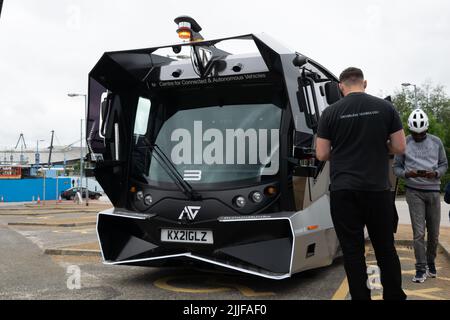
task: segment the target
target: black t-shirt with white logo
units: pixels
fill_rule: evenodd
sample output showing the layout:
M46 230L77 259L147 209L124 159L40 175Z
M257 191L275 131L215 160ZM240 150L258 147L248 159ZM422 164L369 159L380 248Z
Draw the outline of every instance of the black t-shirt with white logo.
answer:
M330 140L332 149L330 160L331 191L346 190L375 191L384 191L390 189L389 176L389 159L387 143L389 135L402 129L402 124L398 113L390 102L364 93L351 93L331 106L325 109L321 116L318 128L318 137Z

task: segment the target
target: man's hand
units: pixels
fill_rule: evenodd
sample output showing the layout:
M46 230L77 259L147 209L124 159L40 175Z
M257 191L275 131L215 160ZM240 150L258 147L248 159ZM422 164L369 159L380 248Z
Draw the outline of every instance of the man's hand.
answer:
M437 172L433 171L427 171L425 175L425 178L430 179L436 179L437 177Z
M437 173L434 171L428 171L424 173L420 172L420 173L414 170L412 170L405 173L405 175L406 178L414 178L421 177L429 179L436 179L437 177Z
M420 177L422 176L418 174L417 171L413 170L412 171L408 171L405 173L405 177L408 178L415 178Z

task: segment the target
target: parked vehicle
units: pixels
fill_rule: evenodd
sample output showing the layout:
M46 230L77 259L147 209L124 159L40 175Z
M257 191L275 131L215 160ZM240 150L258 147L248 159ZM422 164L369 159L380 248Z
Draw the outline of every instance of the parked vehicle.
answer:
M205 41L198 33L201 29L192 17L177 17L179 37L189 41L168 46L105 53L89 74L89 107L86 134L90 161L96 178L115 208L98 213L97 231L104 263L112 265L177 266L185 262L198 262L273 279L284 279L297 272L329 265L341 253L330 214L329 195L329 164L315 160L314 140L320 115L324 109L341 98L337 79L332 73L310 58L286 48L264 34L255 34ZM230 42L252 46L252 53L229 53L226 44ZM255 152L257 144L268 139L272 152ZM262 153L266 158L259 162L255 160Z
M85 187L81 188L77 187L74 187L62 192L61 197L62 199L71 200L75 199L77 192L81 192L82 196L82 198L86 198L86 189ZM99 192L93 191L89 190L89 198L97 200L103 195Z

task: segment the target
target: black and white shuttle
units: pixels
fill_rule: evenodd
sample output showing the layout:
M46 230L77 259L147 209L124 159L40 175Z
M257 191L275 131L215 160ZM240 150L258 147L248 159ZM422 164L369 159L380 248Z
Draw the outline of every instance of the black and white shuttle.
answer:
M201 28L191 17L176 18L179 36L188 40L173 45L105 53L89 74L87 138L90 160L96 178L114 205L113 209L98 213L97 229L104 263L113 265L174 266L189 262L200 262L273 279L284 279L300 271L329 265L340 251L330 214L328 189L329 185L329 166L314 158L314 140L320 113L328 106L341 98L336 76L310 58L286 48L264 34L251 34L215 40L203 40L199 33Z

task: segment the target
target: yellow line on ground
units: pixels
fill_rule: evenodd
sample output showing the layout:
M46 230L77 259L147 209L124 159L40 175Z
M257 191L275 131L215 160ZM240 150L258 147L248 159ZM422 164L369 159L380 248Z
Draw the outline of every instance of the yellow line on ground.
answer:
M179 293L205 294L212 293L225 292L234 290L238 290L241 294L247 297L254 297L271 296L276 294L273 292L258 292L246 286L234 283L227 283L218 281L215 277L193 276L169 276L156 280L154 283L154 285L161 289ZM176 280L181 280L192 279L197 278L206 286L203 288L186 288L179 284L169 284L169 282ZM207 286L211 285L211 287Z
M435 278L432 279L441 280L450 281L450 278L443 277L439 276L438 276Z
M415 259L404 257L399 257L399 260L402 261L415 261Z
M273 292L257 292L250 288L242 285L236 285L235 288L239 290L244 296L249 297L255 297L272 296L276 294Z
M272 296L276 294L273 292L263 292L265 291L258 292L246 286L238 284L213 281L212 284L218 285L220 286L224 286L237 289L240 293L247 297L253 297Z
M347 277L345 277L342 282L341 284L335 293L332 298L332 300L345 300L349 292ZM365 253L364 255L367 259L367 256L370 252L371 251L369 247L367 245L365 248Z
M412 252L414 250L411 248L412 249L408 248L400 247L396 247L396 251Z
M428 294L429 293L437 292L442 291L442 289L436 288L425 288L427 289L411 290L404 290L405 294L409 297L412 296L433 300L446 300L444 298ZM381 295L377 295L372 297L373 300L381 300L382 296Z
M402 274L405 275L415 275L416 271L415 269L411 270L402 270ZM441 267L436 267L436 270L440 270L443 268Z
M172 276L168 276L170 277L166 277L156 280L154 283L154 285L161 289L162 289L179 293L211 293L224 292L232 290L233 289L225 287L213 288L204 288L200 289L190 288L177 287L169 284L168 282L172 280L183 278L187 278L188 277Z
M335 293L332 298L332 300L345 300L346 297L349 291L347 277L345 277L342 282L341 284Z
M435 292L442 291L442 289L436 288L427 288L429 289L415 290L405 290L405 293L408 295L415 296L428 299L435 300L446 300L443 298L439 297L427 294L427 293L431 293Z
M36 217L25 217L30 220L35 219L39 220L44 219L49 219L54 217L52 216L40 216Z

